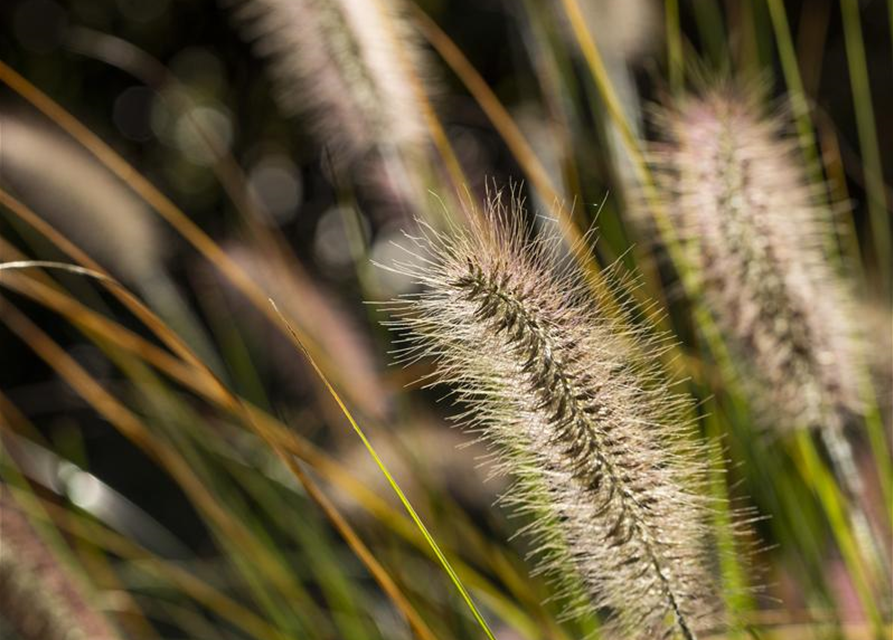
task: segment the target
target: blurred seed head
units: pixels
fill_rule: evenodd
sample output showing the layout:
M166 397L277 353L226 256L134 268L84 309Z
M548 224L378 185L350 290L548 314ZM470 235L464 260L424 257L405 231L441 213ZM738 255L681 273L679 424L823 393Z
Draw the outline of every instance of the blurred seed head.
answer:
M153 214L129 188L106 170L86 151L54 129L55 125L49 121L20 117L7 112L0 112L0 183L113 274L131 281L142 281L151 279L162 263L165 255L164 239L153 218Z
M234 13L245 37L253 43L258 54L267 59L279 104L285 113L307 117L321 145L327 146L338 165L360 159L376 147L413 147L424 143L425 126L421 118L422 110L406 72L408 66L417 67L419 58L413 35L403 19L397 2L375 0L224 0L236 6Z
M74 577L58 558L43 544L23 513L16 506L4 485L0 484L0 605L0 617L13 628L22 640L112 640L120 638L104 617L92 607L86 594L86 586Z
M397 263L392 269L415 278L425 291L392 303L401 362L433 357L439 381L448 384L466 409L458 419L499 450L498 470L512 474L516 484L504 494L504 502L534 519L529 526L543 557L540 569L564 586L568 597L575 591L571 576L578 576L589 598L571 600L569 615L608 612L616 635L629 638L690 637L719 624L721 617L707 539L708 504L701 491L707 457L690 436L684 398L670 393L652 355L659 345L622 320L604 314L605 300L593 300L575 271L552 272L552 242L531 240L523 228L521 206L514 201L509 208L496 198L470 230L453 229L445 234L426 227L415 241L416 260ZM630 340L636 340L641 348L631 352Z
M663 3L659 0L583 0L579 5L589 31L594 37L602 55L632 63L660 48L664 32L662 11Z
M832 216L806 178L795 142L783 136L783 120L764 116L752 91L725 86L680 100L658 116L666 142L653 148L652 163L666 199L667 211L683 241L690 266L699 273L704 298L734 348L750 370L755 401L762 403L763 412L784 427L837 423L841 414L859 409L858 381L860 372L857 343L850 318L851 304L845 285L829 264L824 247Z

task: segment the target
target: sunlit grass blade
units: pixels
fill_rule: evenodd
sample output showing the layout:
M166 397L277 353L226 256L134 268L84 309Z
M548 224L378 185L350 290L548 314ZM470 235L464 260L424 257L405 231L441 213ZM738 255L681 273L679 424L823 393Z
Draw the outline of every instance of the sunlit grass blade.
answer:
M450 562L443 553L435 540L380 457L360 426L355 420L344 402L325 375L307 351L297 335L292 330L284 316L281 315L274 301L270 300L270 304L290 333L298 350L306 357L349 422L355 432L359 437L411 518L436 556L443 569L448 575L475 619L486 635L491 640L495 640L493 633L472 599Z

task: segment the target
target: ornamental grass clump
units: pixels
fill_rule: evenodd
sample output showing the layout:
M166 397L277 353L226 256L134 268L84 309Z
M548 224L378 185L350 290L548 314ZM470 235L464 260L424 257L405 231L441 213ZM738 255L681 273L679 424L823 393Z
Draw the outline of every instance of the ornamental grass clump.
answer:
M538 545L539 569L558 580L568 598L568 615L597 614L608 617L607 628L624 637L644 638L669 637L692 638L723 623L707 522L712 511L703 490L708 455L691 435L686 399L671 392L659 373L655 353L663 346L614 312L607 299L595 299L569 264L556 273L552 243L531 238L523 226L523 209L517 201L506 207L497 197L469 228L441 232L424 225L414 258L391 268L413 276L423 288L420 293L391 303L402 363L433 357L438 381L451 387L458 402L465 407L459 419L495 447L498 470L510 473L516 481L504 496L505 503L533 517L528 530Z

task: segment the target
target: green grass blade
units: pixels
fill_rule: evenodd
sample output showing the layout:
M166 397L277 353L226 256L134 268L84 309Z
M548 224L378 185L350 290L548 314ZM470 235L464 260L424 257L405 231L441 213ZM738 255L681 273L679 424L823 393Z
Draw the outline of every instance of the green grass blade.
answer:
M884 291L888 297L892 295L890 266L891 246L891 229L889 215L885 202L883 174L874 110L872 104L869 75L858 4L855 0L841 0L841 12L859 144L864 166L868 210L877 265Z
M360 426L356 421L340 396L311 356L279 310L274 301L270 300L271 305L290 333L295 344L313 368L366 448L394 492L433 552L444 570L448 575L475 619L489 640L496 639L456 572L419 516L401 488L384 463Z
M667 43L669 85L674 95L678 95L682 92L684 85L684 67L679 8L679 0L666 0L665 7L665 23Z

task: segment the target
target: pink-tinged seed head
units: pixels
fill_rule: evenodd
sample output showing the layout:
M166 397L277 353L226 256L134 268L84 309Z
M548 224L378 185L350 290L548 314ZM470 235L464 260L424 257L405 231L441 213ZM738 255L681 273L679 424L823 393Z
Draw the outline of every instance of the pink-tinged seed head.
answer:
M499 450L497 469L511 474L516 481L503 498L505 503L534 518L528 530L539 544L540 570L557 580L568 596L581 584L585 597L571 600L569 615L609 611L613 632L628 638L691 637L721 625L722 615L708 538L709 502L702 493L707 455L690 436L686 399L670 392L658 369L653 352L661 346L620 317L606 315L604 301L592 299L575 271L555 272L551 242L531 239L523 227L523 211L517 201L506 207L497 197L471 227L441 233L427 227L416 241L417 257L393 268L412 275L423 288L419 294L392 303L402 362L433 357L439 381L448 385L465 409L460 420Z
M655 145L651 157L666 209L682 241L689 264L699 274L701 294L745 369L747 381L762 414L782 427L839 424L845 413L858 411L858 351L850 316L850 302L843 281L830 266L824 247L832 215L805 176L797 145L782 134L783 120L765 116L747 92L724 88L678 101L659 117L665 142Z

